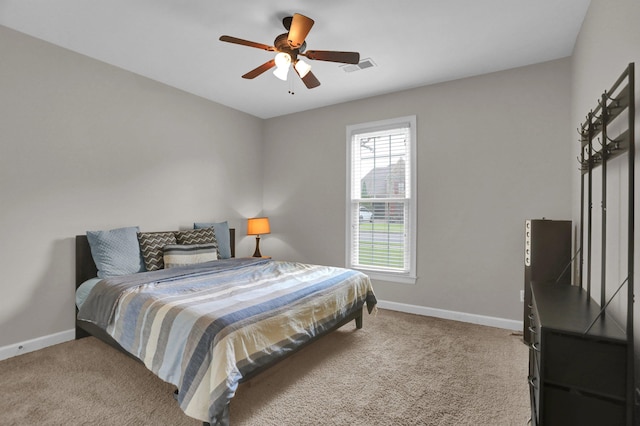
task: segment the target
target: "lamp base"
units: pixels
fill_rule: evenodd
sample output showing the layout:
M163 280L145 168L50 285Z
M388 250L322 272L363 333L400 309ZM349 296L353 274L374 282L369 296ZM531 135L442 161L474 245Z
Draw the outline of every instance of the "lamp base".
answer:
M259 246L260 241L260 237L258 236L256 236L256 247L254 252L253 257L262 257Z

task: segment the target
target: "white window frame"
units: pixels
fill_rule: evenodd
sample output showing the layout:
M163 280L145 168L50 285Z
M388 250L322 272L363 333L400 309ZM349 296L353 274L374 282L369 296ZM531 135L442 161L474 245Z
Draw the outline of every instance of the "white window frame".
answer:
M416 268L417 200L417 161L416 148L417 144L416 115L351 125L346 128L347 153L346 228L346 267L359 270L365 273L371 278L384 281L408 284L415 284L417 279ZM354 136L359 134L404 127L409 126L410 139L409 144L409 195L402 200L408 200L408 219L405 217L406 246L410 251L407 259L409 263L406 273L386 269L354 264L352 254L355 244L353 236L357 234L353 227L359 227L361 223L355 221L357 216L352 210L357 207L359 198L354 198L352 170L352 164ZM360 193L360 187L355 192Z

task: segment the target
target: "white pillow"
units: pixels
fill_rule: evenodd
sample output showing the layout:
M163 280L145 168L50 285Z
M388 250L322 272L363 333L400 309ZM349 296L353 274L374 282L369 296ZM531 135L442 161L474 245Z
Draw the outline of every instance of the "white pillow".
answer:
M213 243L207 244L183 245L164 245L163 252L164 267L167 268L190 265L217 260L217 244Z

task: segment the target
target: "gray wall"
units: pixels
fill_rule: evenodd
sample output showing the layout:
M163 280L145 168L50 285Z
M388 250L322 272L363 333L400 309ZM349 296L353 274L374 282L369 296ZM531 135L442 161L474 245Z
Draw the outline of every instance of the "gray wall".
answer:
M597 101L603 92L609 89L630 61L636 63L636 106L640 99L640 3L636 0L618 0L614 2L603 0L592 0L586 17L579 35L572 59L572 129L585 120L585 115L597 105ZM607 293L609 298L627 276L626 235L626 186L624 182L627 171L625 161L613 161L609 166L608 178L610 183L607 201L608 238L607 253ZM640 293L640 264L638 255L640 251L640 208L637 190L640 186L640 175L638 169L640 162L640 153L637 149L635 161L636 165L635 182L636 187L635 224L635 290L636 298L634 320L634 327L636 339L636 348L640 347L638 332L640 328L640 310L637 300ZM598 262L600 258L599 233L595 233L593 250L592 293L598 302L600 298L600 268ZM614 299L608 311L624 323L626 319L626 284L619 296ZM579 178L576 173L573 189L575 221L579 220L579 201L580 193ZM577 135L574 130L571 159L567 160L572 162L579 153ZM640 108L636 107L635 127L636 141L640 136ZM636 350L636 383L640 383L640 351ZM594 204L594 221L598 232L599 216L599 202Z
M246 226L241 218L260 214L262 203L261 175L262 120L185 93L150 80L43 42L0 26L0 212L0 347L74 328L74 235L91 230L138 224L144 230L166 230L192 226L192 221L229 220L232 226ZM252 240L246 236L240 243L239 251L250 254Z
M379 298L388 301L521 321L523 307L518 295L523 286L523 228L525 219L542 217L564 219L571 218L571 173L576 168L569 164L570 78L570 60L563 59L550 62L411 90L267 120L264 139L264 212L272 218L272 234L262 240L262 252L281 258L341 266L345 264L346 125L415 114L417 118L418 192L418 284L411 285L374 281L374 288Z

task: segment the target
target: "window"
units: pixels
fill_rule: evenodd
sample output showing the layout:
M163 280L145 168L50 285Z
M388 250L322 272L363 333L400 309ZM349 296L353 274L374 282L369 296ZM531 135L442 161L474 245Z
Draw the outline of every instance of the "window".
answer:
M416 273L416 162L415 157L416 135L416 116L347 126L347 177L347 267L365 270L371 277L391 281L415 283Z

